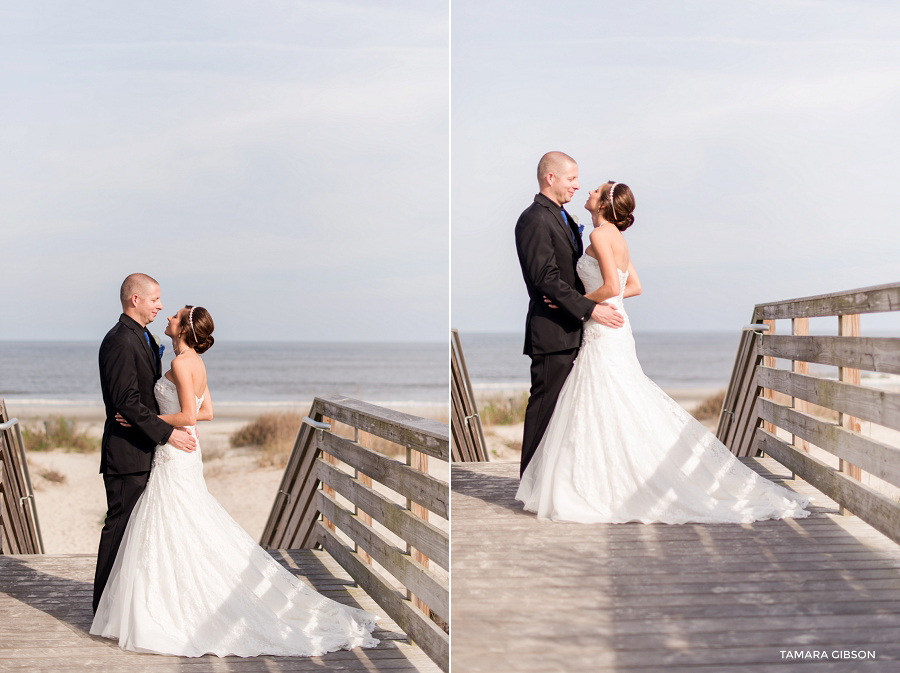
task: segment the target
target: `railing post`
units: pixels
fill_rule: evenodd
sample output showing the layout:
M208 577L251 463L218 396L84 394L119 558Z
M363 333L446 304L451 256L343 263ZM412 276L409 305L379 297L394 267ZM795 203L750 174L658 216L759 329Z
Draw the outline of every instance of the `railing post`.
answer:
M365 448L372 449L372 439L370 434L365 432L360 432L359 428L354 428L357 442ZM371 477L362 473L355 469L354 471L355 475L363 485L373 488L373 481ZM355 511L361 520L369 526L373 526L373 521L372 516L364 511L361 511L358 506L355 506ZM360 559L368 565L372 565L372 557L356 543L355 547Z
M860 314L839 316L839 336L860 337ZM859 385L861 381L860 370L843 367L839 367L839 381ZM860 432L860 424L857 418L839 412L839 424L852 432ZM839 458L839 470L858 480L861 479L861 469ZM848 511L841 506L841 514L845 515Z
M428 455L411 449L407 446L406 453L406 464L419 471L428 473ZM408 498L407 499L407 506L413 514L427 521L429 517L428 509ZM407 542L407 550L417 562L421 563L424 567L428 568L430 559L421 552L413 548ZM422 611L425 615L430 617L430 612L428 606L408 590L407 591L408 598L412 600L413 604Z
M326 451L322 450L322 459L326 462L331 464L336 467L338 463L337 459ZM323 492L333 498L336 496L335 490L331 487L323 483L322 486ZM331 430L335 431L337 421L328 417L323 417L322 422L331 425ZM328 528L332 531L335 531L335 524L323 516L323 521Z
M807 336L809 333L809 318L792 318L792 334L796 336ZM792 369L796 374L809 375L809 363L797 360L792 360ZM793 408L802 413L808 413L809 409L809 403L805 400L797 398L792 398L792 404ZM794 435L792 435L792 444L802 451L809 453L809 442Z
M762 364L766 367L775 368L776 366L776 360L774 357L764 356ZM769 335L775 334L776 330L776 324L775 320L764 320L763 323L769 326L767 333ZM764 420L763 425L763 429L774 434L776 431L774 424ZM768 389L764 389L763 397L774 401L774 391Z

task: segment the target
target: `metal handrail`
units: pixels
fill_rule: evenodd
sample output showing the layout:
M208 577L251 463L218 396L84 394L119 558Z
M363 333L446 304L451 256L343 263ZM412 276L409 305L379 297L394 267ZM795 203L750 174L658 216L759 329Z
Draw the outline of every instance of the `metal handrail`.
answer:
M44 554L44 546L36 508L34 500L34 492L31 480L21 432L21 425L18 418L12 418L6 422L0 425L0 432L15 428L22 464L28 490L28 494L24 496L20 497L20 505L24 504L23 501L27 499L30 501L29 505L37 536L39 553Z

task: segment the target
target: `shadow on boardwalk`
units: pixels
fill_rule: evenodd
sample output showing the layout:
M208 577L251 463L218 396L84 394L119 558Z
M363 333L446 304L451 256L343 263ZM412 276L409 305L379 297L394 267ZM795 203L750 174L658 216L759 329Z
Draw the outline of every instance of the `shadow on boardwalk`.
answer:
M377 648L335 652L319 657L203 657L194 659L134 653L121 650L114 641L90 635L92 580L96 557L88 555L0 556L0 670L43 671L61 672L83 670L128 671L188 671L195 673L210 671L231 671L242 673L262 671L435 671L439 670L421 650L407 641L403 633L326 553L307 550L272 551L273 556L307 583L329 598L383 615L374 635L382 641Z
M815 499L812 515L806 519L722 525L583 524L540 522L513 499L519 482L517 463L474 463L454 465L452 483L453 673L584 671L739 671L744 672L787 671L801 665L808 671L900 671L900 649L896 635L900 626L900 547L855 517L838 515L836 504L768 459L743 459L753 469ZM875 660L836 659L843 651L874 652ZM818 653L818 659L792 658L793 653Z

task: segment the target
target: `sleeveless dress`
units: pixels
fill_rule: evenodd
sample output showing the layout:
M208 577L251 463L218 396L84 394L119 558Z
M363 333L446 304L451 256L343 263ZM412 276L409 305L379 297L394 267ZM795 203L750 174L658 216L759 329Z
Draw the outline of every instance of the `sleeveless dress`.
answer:
M89 633L118 640L123 650L195 657L209 653L247 657L259 655L316 656L340 649L376 646L379 641L371 636L377 616L325 598L291 574L259 546L208 492L203 476L201 448L189 454L167 444L156 447L147 487L139 499L128 522L124 537ZM162 415L180 412L175 384L163 376L154 388Z
M743 465L718 439L644 375L636 354L630 322L622 304L627 272L618 271L622 291L607 303L616 306L625 321L621 328L608 328L590 320L585 325L582 345L572 370L563 387L548 428L525 471L516 496L526 510L538 513L538 518L587 523L748 523L756 520L806 517L808 500L773 483ZM598 261L584 254L575 266L588 294L601 286L603 281Z

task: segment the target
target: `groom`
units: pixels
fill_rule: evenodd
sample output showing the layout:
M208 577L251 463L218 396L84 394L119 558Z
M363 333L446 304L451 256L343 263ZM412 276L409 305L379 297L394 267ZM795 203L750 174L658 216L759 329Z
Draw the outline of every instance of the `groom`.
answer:
M578 226L564 208L579 187L577 163L563 152L549 152L540 159L537 174L540 193L535 196L534 201L519 217L515 230L516 245L521 268L529 296L524 353L532 358L530 395L525 414L520 475L529 463L548 425L564 382L571 370L581 342L583 323L592 318L600 324L615 328L621 327L625 321L614 307L586 299L584 288L576 272L576 263L584 251Z
M158 417L159 410L154 393L154 384L161 376L161 350L156 345L146 327L162 308L159 283L145 274L130 274L123 283L120 292L123 313L118 322L102 340L99 355L100 380L106 415L102 442L100 471L103 475L107 499L108 509L100 540L94 584L93 609L95 613L114 562L130 515L148 480L155 446L168 442L179 449L190 452L196 449L196 441L184 428L172 428ZM123 416L130 427L126 427L115 421L117 411Z

